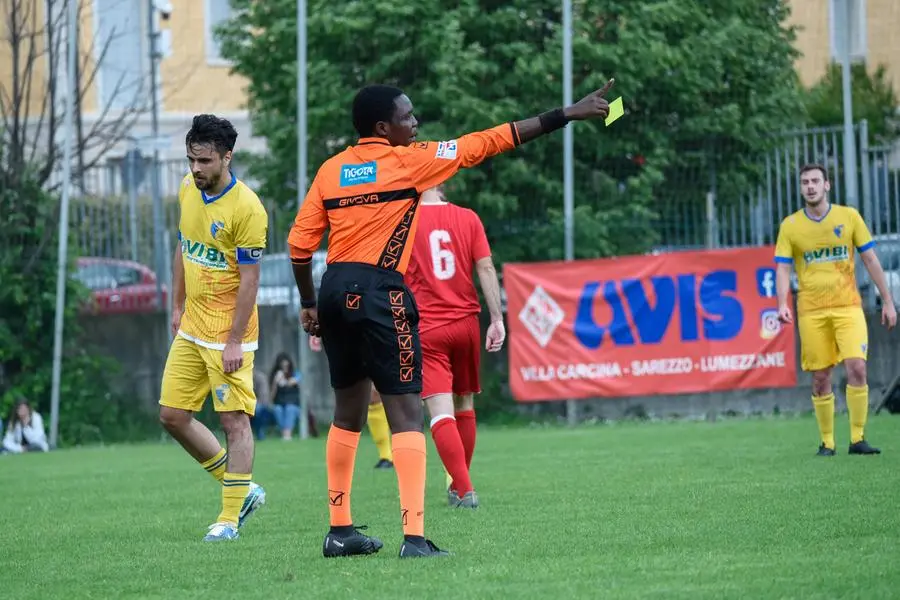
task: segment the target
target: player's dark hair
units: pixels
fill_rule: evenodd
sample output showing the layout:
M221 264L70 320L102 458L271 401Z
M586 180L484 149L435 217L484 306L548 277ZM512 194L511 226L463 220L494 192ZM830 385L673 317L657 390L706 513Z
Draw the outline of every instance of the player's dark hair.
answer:
M211 114L201 114L194 116L191 128L186 135L185 142L187 146L198 145L211 145L221 157L228 151L233 151L238 135L231 122L226 119L217 117Z
M403 94L403 91L396 87L384 85L369 85L359 90L354 99L352 109L353 125L360 137L367 137L373 135L376 124L381 121L390 122L395 114L395 99Z
M811 171L818 170L823 174L823 180L827 182L829 179L828 171L824 165L817 163L810 163L803 166L800 170L799 174L801 177L806 173Z

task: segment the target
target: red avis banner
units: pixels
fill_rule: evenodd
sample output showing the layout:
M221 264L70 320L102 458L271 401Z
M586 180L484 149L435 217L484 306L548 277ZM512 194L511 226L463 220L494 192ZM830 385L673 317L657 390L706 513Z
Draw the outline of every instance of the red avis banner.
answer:
M513 396L520 402L592 397L611 397L717 391L744 388L793 387L796 383L794 328L782 326L778 321L772 246L756 248L675 253L653 256L504 265L504 284L508 298L508 320L510 335L510 380Z

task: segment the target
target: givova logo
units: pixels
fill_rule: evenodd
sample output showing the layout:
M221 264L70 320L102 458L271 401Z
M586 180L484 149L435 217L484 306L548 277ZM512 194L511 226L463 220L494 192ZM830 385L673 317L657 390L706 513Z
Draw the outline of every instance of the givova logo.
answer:
M225 254L216 248L202 243L183 238L182 241L182 253L183 257L192 262L211 269L220 270L225 270L228 266Z
M807 264L833 262L838 262L850 259L849 246L843 245L830 247L822 248L802 253L804 260Z
M377 178L377 162L372 162L354 165L341 165L340 186L343 187L368 183L374 183Z

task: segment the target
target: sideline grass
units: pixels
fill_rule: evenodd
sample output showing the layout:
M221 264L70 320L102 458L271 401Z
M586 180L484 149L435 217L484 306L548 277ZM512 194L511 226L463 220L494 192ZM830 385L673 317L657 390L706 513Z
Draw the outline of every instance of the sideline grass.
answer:
M262 598L396 599L408 593L424 598L546 598L559 592L566 598L894 598L900 589L900 514L895 501L900 488L900 419L889 416L872 417L866 435L886 453L876 457L847 456L847 415L837 415L838 457L814 458L818 438L812 417L721 421L717 423L633 423L565 429L480 429L473 474L483 505L475 514L446 508L439 462L430 439L426 534L457 554L448 560L401 561L396 558L401 536L394 471L375 471L376 451L366 436L361 443L353 492L354 519L384 540L386 546L377 556L325 561L320 547L327 523L323 440L286 443L274 439L258 444L254 478L268 489L268 504L248 522L236 543L204 544L199 540L218 512L219 493L213 481L175 445L148 445L66 450L44 455L0 456L0 485L6 494L0 514L2 598Z

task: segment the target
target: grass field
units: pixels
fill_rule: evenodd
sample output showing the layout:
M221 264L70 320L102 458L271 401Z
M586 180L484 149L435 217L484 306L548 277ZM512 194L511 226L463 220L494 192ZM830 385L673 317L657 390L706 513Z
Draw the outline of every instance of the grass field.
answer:
M286 443L276 439L258 444L254 478L268 489L268 504L247 523L238 542L208 545L199 541L219 509L219 491L213 481L174 444L64 450L44 455L0 457L0 484L5 493L0 519L0 598L93 598L403 598L548 598L560 591L564 598L900 598L900 508L900 417L873 416L866 435L886 453L876 457L847 456L847 416L837 416L838 457L814 458L817 440L812 417L721 421L716 423L628 423L577 428L480 429L473 474L483 506L476 512L457 512L446 506L441 469L430 439L426 534L455 553L450 559L401 561L396 557L401 537L394 471L374 471L375 449L366 436L361 443L353 492L354 519L386 542L378 556L325 560L320 553L327 522L323 440Z

